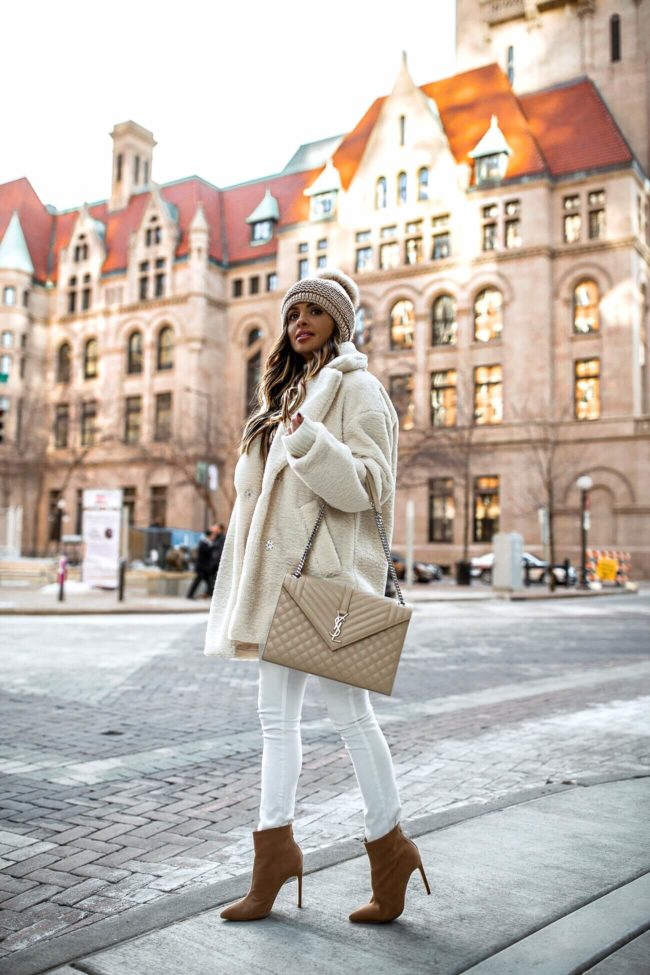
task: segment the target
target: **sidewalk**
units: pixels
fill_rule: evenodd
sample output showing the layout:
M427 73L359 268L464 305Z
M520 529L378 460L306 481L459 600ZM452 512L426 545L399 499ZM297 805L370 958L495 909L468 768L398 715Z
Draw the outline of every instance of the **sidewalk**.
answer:
M650 840L647 828L650 776L606 781L593 779L521 792L495 804L458 807L403 824L418 845L433 895L427 896L418 871L411 875L403 915L389 925L359 925L348 922L349 911L366 902L370 891L368 861L358 838L305 855L302 910L296 906L297 884L292 878L280 892L270 916L250 923L227 922L218 917L222 906L242 896L248 889L250 874L134 909L124 917L99 921L90 928L17 953L0 961L0 975L79 975L177 975L247 975L254 970L269 975L302 975L307 967L318 975L338 975L342 971L388 975L453 975L567 975L578 972L594 975L647 975L650 944ZM293 827L300 843L300 822Z
M75 592L71 586L63 603L58 601L55 586L36 588L5 584L0 587L0 615L54 615L160 613L200 613L209 611L210 601L199 594L194 600L173 596L148 596L143 589L133 587L126 592L124 602L118 602L116 591L96 590L89 592ZM526 600L588 598L610 595L632 595L634 590L622 588L597 590L557 589L552 593L545 587L537 586L511 593L499 593L477 581L468 587L458 586L452 581L401 587L406 603L448 601L477 601L495 599ZM649 585L643 582L638 584L640 588Z

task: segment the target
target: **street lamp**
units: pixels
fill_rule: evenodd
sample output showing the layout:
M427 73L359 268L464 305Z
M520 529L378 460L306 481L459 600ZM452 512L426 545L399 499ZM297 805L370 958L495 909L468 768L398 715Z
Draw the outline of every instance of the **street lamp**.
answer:
M581 504L580 508L581 514L581 589L587 589L586 564L587 534L590 526L589 509L589 492L593 486L593 479L588 475L582 475L576 481L576 485L581 493Z

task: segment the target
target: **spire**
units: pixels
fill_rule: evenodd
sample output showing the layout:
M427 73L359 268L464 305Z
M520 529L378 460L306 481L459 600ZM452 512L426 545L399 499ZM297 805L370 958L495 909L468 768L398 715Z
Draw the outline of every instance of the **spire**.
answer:
M250 215L246 218L246 222L251 224L269 220L275 221L279 221L279 207L276 199L267 188L264 196L262 200Z
M469 152L469 156L474 159L486 156L496 155L500 153L512 154L512 150L508 144L502 131L499 126L497 116L492 113L489 128L477 144L474 149Z
M305 196L311 197L320 194L340 190L342 185L339 173L335 167L331 158L327 162L325 167L316 179L313 184L303 191Z
M190 225L190 232L198 231L201 232L209 232L209 227L204 210L203 203L200 199L197 204L195 212Z
M17 211L14 211L7 227L3 238L0 244L0 269L23 271L33 275L34 269L30 254Z

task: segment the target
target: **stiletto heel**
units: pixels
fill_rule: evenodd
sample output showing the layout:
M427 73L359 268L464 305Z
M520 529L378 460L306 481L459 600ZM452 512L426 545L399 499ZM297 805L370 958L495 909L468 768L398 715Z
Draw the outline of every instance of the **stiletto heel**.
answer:
M297 875L298 883L298 907L302 908L302 872Z
M427 878L425 874L423 866L421 860L418 865L418 869L419 869L428 895L432 894L431 892Z
M267 916L271 911L276 897L283 885L295 876L299 878L298 906L301 906L303 855L293 836L291 823L283 826L253 831L253 837L255 853L250 889L244 898L224 909L220 915L224 919L238 921L256 920Z

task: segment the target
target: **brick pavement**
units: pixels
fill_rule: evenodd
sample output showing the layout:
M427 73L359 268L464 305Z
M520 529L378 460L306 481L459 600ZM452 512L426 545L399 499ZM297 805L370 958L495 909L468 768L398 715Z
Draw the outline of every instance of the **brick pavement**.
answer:
M259 798L260 738L256 712L256 664L209 660L201 654L202 625L191 619L141 622L135 619L79 625L72 648L62 619L48 630L48 646L38 645L38 621L11 620L12 653L4 672L1 704L6 723L0 754L3 788L0 848L0 956L120 913L170 892L206 884L248 871ZM518 607L418 607L393 697L372 696L394 758L405 819L463 802L486 802L520 787L597 772L648 772L648 680L643 648L648 603L611 599L596 607ZM309 680L303 713L303 769L298 790L295 831L305 852L363 832L362 805L349 757L325 714L316 679Z

